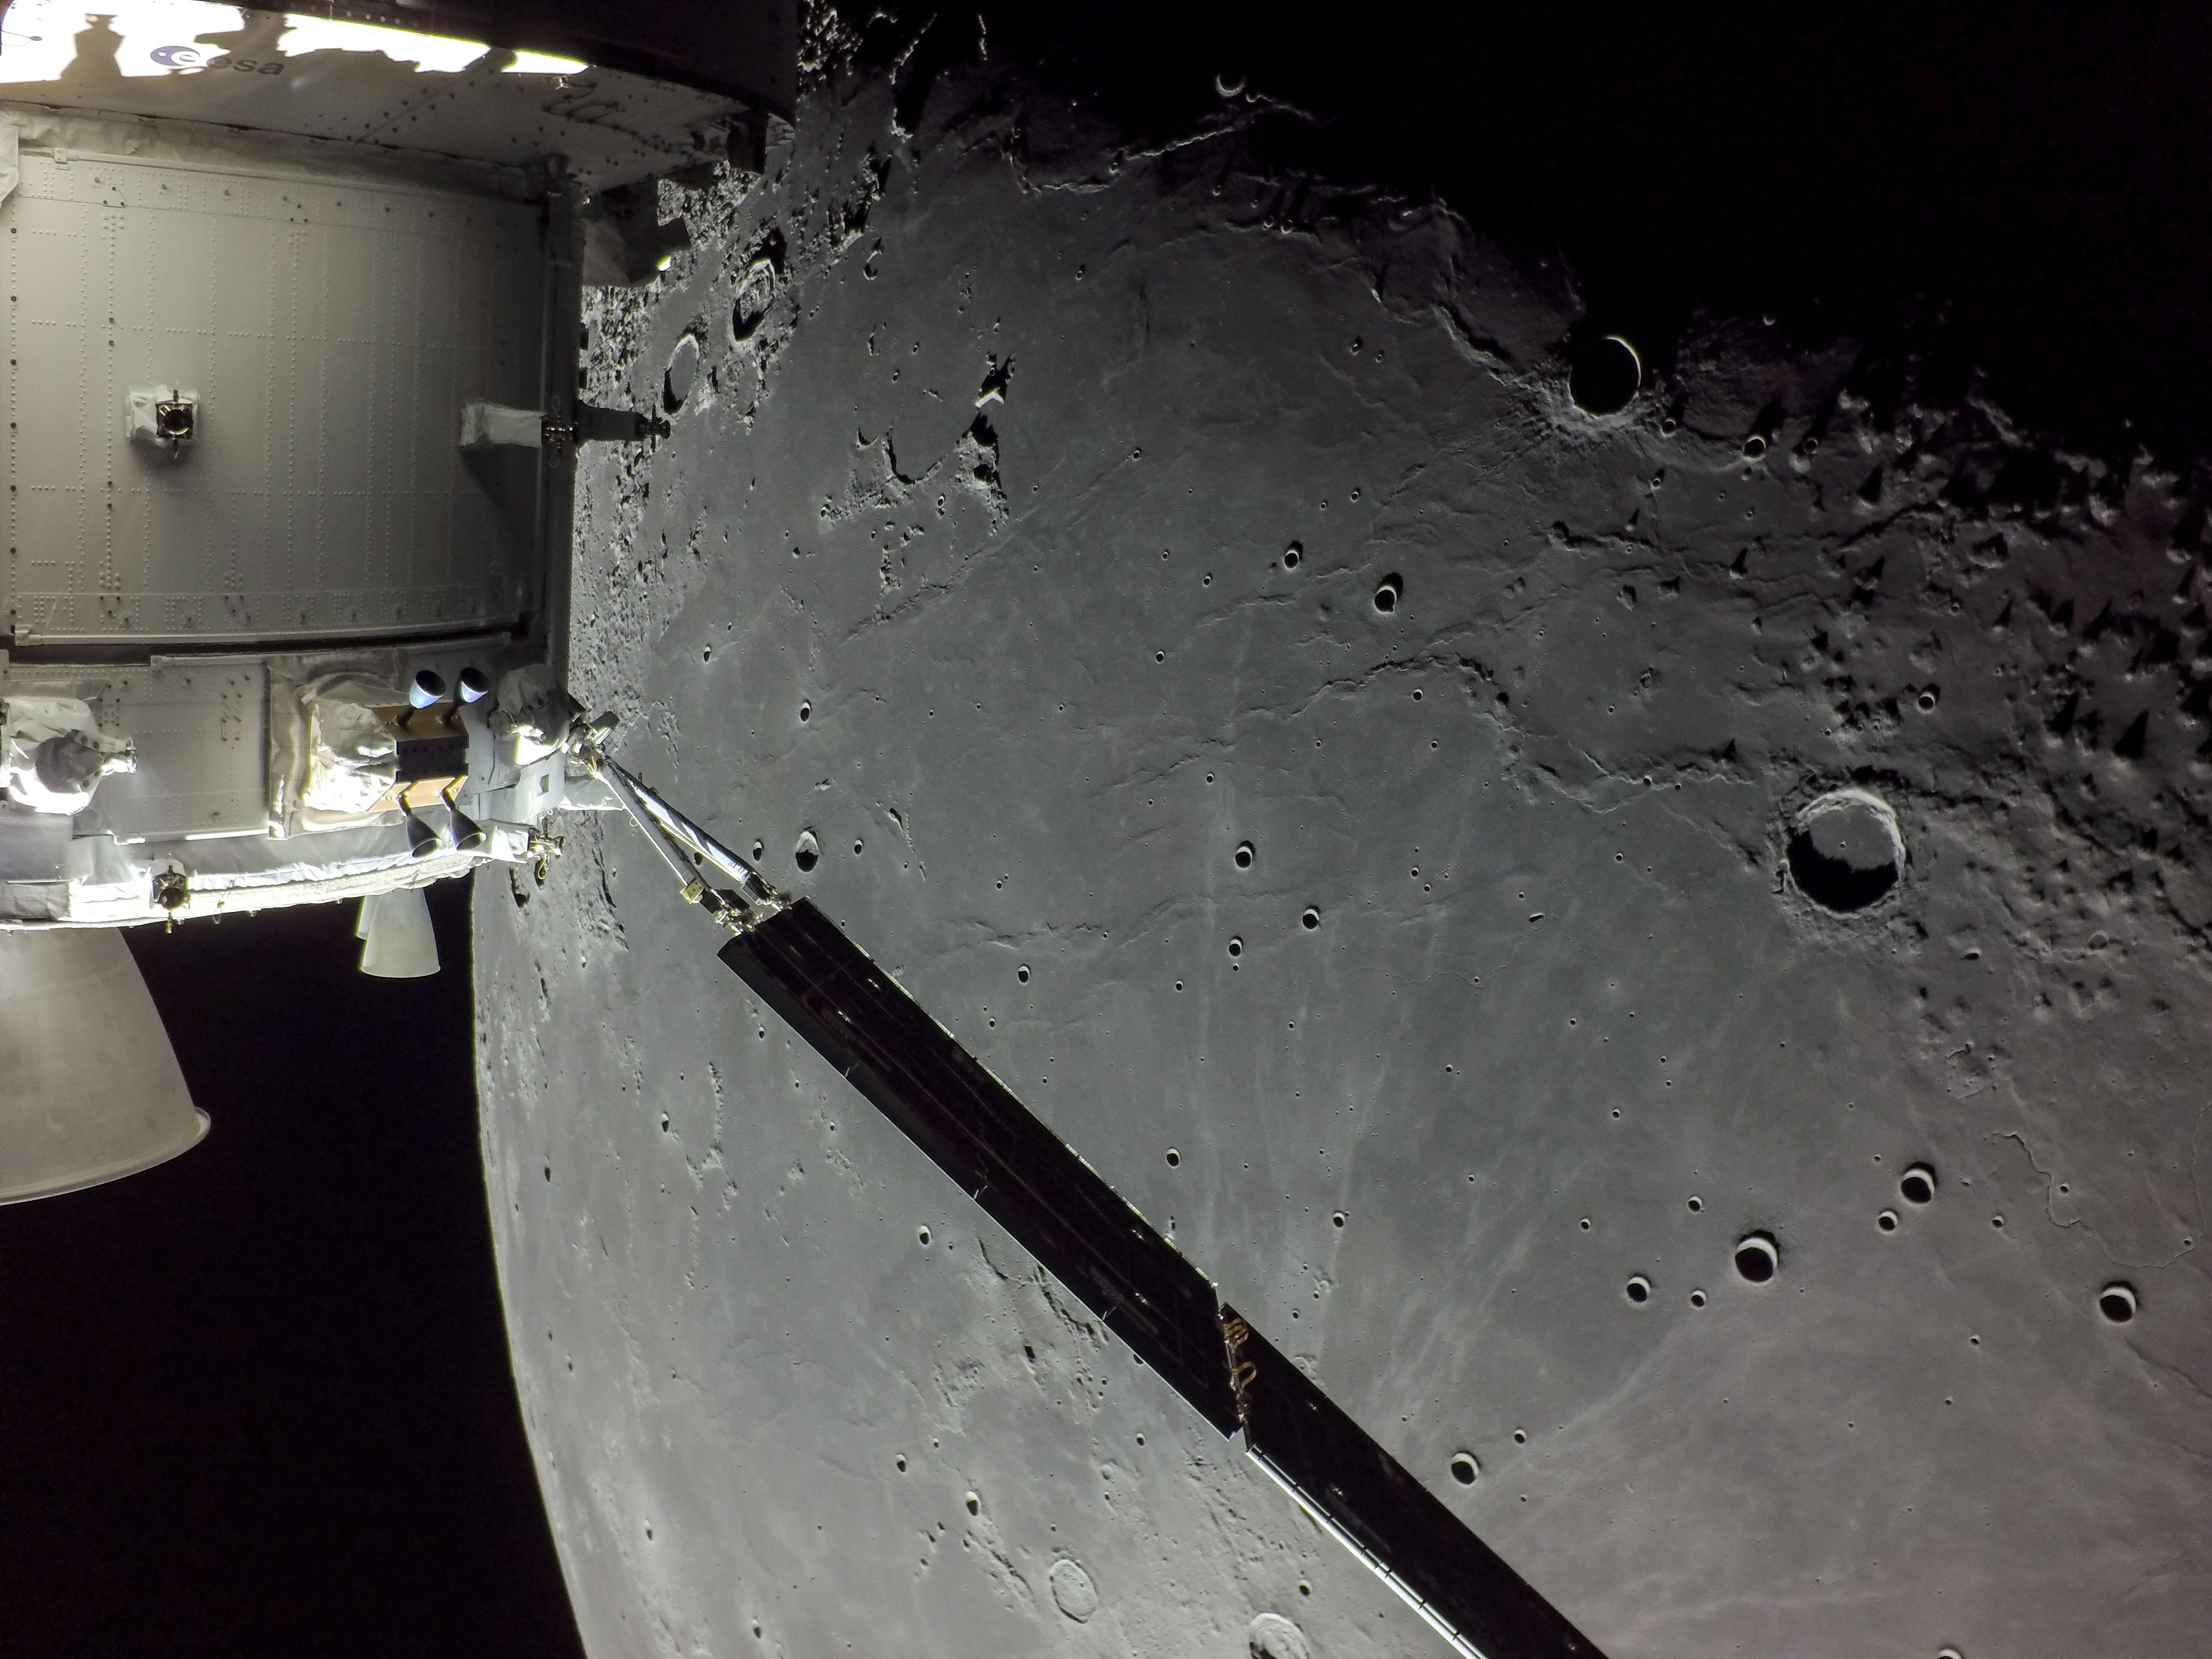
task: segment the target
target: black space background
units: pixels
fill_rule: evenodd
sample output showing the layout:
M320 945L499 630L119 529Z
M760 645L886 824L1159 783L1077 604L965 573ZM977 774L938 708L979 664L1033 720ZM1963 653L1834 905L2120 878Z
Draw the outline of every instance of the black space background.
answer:
M0 1212L0 1643L7 1655L572 1655L579 1650L518 1416L492 1265L475 1120L465 890L453 884L432 894L447 971L415 983L359 977L349 905L132 935L211 1136L185 1158L118 1186ZM2144 443L2171 465L2212 453L2211 9L2020 8L1794 17L1789 7L1708 17L1688 8L1273 6L988 5L992 61L1043 60L1042 75L1144 133L1184 128L1224 71L1317 118L1267 126L1261 140L1281 167L1443 198L1528 252L1565 253L1601 331L1622 329L1659 365L1692 313L1775 314L1781 339L1809 345L1841 334L1948 386L1980 370L1997 402L2042 433L2116 459ZM948 7L905 62L911 77L975 52L975 10ZM849 12L872 60L892 63L916 30Z
M0 1649L12 1655L557 1655L580 1652L518 1414L491 1254L475 1117L466 886L449 882L430 890L445 969L425 981L376 981L358 975L352 905L314 907L128 934L196 1099L214 1121L200 1147L154 1171L97 1189L0 1211Z

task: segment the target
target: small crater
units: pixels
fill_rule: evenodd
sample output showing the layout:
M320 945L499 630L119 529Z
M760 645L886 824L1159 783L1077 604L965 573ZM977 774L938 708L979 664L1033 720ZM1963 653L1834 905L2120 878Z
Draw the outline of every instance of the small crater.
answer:
M1403 580L1397 573L1390 573L1382 580L1373 596L1373 606L1378 613L1387 615L1395 612L1401 602L1403 592Z
M855 856L860 856L863 852L865 842L856 839L853 845L853 852Z
M1692 1194L1686 1200L1686 1206L1692 1213L1700 1212L1703 1207L1701 1197Z
M1898 886L1905 855L1895 814L1886 801L1869 792L1854 788L1835 791L1815 799L1798 814L1786 848L1786 860L1795 886L1814 902L1835 914L1856 914L1877 904Z
M1291 570L1297 568L1303 557L1302 544L1294 541L1288 545L1281 556L1281 563L1285 569Z
M1310 1659L1310 1648L1298 1627L1288 1619L1272 1613L1263 1613L1254 1618L1248 1627L1248 1647L1250 1659Z
M1473 1486L1479 1477L1480 1471L1478 1461L1470 1452L1462 1450L1452 1455L1449 1466L1454 1480L1462 1486Z
M812 871L819 862L820 847L814 832L810 830L802 831L796 842L793 855L794 862L800 872L805 872Z
M901 1473L906 1473L908 1467L907 1458L902 1455L897 1455L895 1459L895 1465L897 1471Z
M1916 1164L1907 1169L1900 1177L1899 1186L1899 1194L1908 1203L1922 1206L1931 1202L1936 1192L1936 1176L1931 1166L1924 1164Z
M1030 975L1029 968L1025 965L1019 965L1017 969L1017 978L1019 982L1026 983L1030 980Z
M1232 937L1227 945L1227 953L1232 959L1241 957L1243 949L1242 938Z
M811 713L811 702L803 700L798 708L798 718L803 723L810 720Z
M1317 930L1321 924L1321 915L1316 908L1309 907L1303 912L1301 919L1303 927L1308 930Z
M2115 1282L2106 1285L2098 1295L2098 1310L2108 1322L2118 1324L2129 1322L2135 1317L2138 1308L2138 1297L2132 1286L2124 1282Z
M766 316L775 291L785 246L780 232L771 228L738 281L732 311L732 339L739 345L753 337Z
M1747 438L1742 447L1742 457L1748 460L1755 460L1763 457L1768 447L1767 439L1762 434L1754 433Z
M971 1490L965 1493L963 1501L968 1512L972 1516L980 1515L980 1496L975 1492Z
M1701 1289L1693 1289L1689 1295L1688 1300L1693 1308L1703 1308L1706 1303L1706 1293Z
M1893 1210L1884 1209L1876 1216L1876 1224L1879 1230L1886 1233L1895 1231L1899 1224L1899 1218Z
M918 1243L923 1246L927 1246L931 1241L931 1231L924 1225L918 1228L917 1232Z
M1775 1241L1765 1233L1752 1233L1738 1242L1734 1253L1734 1264L1739 1275L1748 1283L1762 1284L1771 1281L1778 1271L1779 1252Z
M1640 358L1630 343L1618 335L1609 335L1590 343L1577 354L1570 371L1569 392L1573 404L1585 414L1602 416L1619 413L1630 404L1641 386L1642 372Z
M1940 700L1940 692L1937 687L1931 685L1921 689L1916 698L1917 708L1923 714L1935 712Z
M1528 1437L1524 1429L1516 1428L1512 1432L1512 1437L1516 1443L1526 1443Z
M1047 1575L1054 1601L1064 1615L1076 1623L1086 1622L1100 1607L1100 1597L1090 1574L1079 1562L1064 1557L1054 1563Z
M690 396L696 382L700 361L700 347L696 337L687 332L678 343L665 371L662 398L665 412L672 415L678 411Z
M1341 1211L1333 1212L1332 1219L1332 1224L1338 1229L1342 1229L1346 1224L1346 1214Z
M1181 1155L1178 1149L1172 1147L1166 1150L1165 1159L1170 1168L1179 1167L1181 1161Z
M1236 866L1241 869L1249 869L1253 866L1255 856L1255 850L1252 842L1247 841L1239 843L1234 850L1233 858Z
M1649 1302L1652 1295L1652 1287L1649 1279L1640 1274L1632 1276L1625 1284L1624 1293L1632 1304L1642 1305Z

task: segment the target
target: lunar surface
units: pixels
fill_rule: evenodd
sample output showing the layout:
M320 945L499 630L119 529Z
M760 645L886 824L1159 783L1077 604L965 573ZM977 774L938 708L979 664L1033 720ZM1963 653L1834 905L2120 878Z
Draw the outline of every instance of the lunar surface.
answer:
M593 301L590 394L671 418L650 449L593 448L579 487L574 682L624 721L620 757L836 921L1612 1659L1726 1655L2195 1657L2212 1620L2212 1303L2203 1267L2211 1012L2205 516L2160 460L2074 455L2021 432L1983 395L1853 349L1788 352L1758 317L1715 324L1654 377L1583 315L1568 270L1510 258L1449 210L1285 183L1251 161L1241 96L1182 143L1137 150L1073 107L969 69L905 98L887 77L823 73L763 178L664 194L695 240L653 285ZM1441 1654L1439 1640L1212 1431L715 963L717 937L619 817L577 818L551 876L477 890L483 1149L518 1384L577 1616L593 1655L1054 1654L1335 1659Z

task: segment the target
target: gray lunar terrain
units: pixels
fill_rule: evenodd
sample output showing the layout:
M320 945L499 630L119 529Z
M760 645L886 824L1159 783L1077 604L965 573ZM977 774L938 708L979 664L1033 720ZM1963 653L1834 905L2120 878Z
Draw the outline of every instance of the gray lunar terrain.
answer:
M939 86L906 130L882 78L826 79L762 179L667 194L696 239L654 285L593 302L592 397L671 411L672 435L647 449L593 448L580 489L573 673L579 696L623 716L622 758L830 915L1612 1659L1731 1655L2200 1659L2212 1638L2212 1298L2203 1268L2212 1007L2204 514L2149 455L2118 466L2041 444L1977 394L1936 398L1905 362L1789 350L1760 318L1716 325L1617 413L1573 401L1579 308L1569 271L1509 259L1446 210L1288 190L1246 162L1241 100L1184 143L1139 152L1065 102L987 85L981 69ZM476 905L484 1153L518 1383L579 1622L593 1655L1430 1656L1442 1644L1099 1326L713 959L718 939L623 821L579 818L547 884L480 884Z

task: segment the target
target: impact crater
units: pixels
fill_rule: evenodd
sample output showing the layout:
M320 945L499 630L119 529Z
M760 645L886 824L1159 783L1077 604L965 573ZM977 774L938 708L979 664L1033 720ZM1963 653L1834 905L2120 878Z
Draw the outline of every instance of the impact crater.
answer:
M1880 796L1861 788L1846 788L1823 794L1807 805L1796 816L1785 850L1792 884L1815 904L1833 914L1851 915L1869 910L1890 896L1901 880L1905 853L1895 812Z
M1620 413L1632 401L1642 382L1642 368L1639 356L1626 339L1617 335L1609 335L1591 343L1576 354L1570 373L1569 394L1576 407L1589 416L1607 416Z

